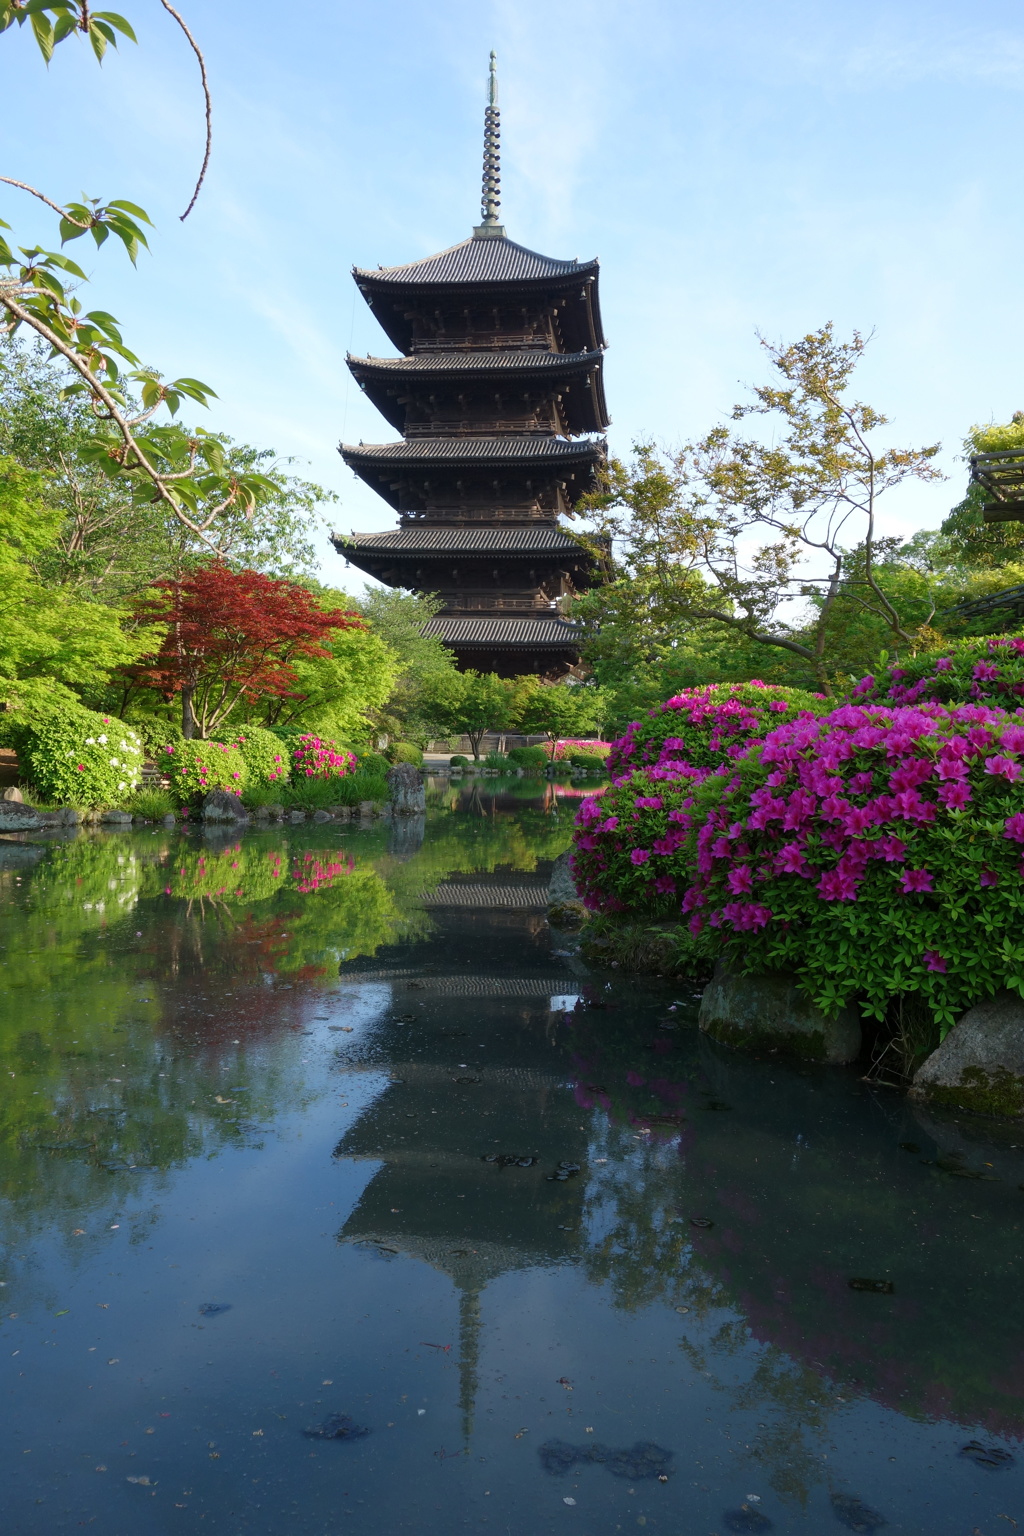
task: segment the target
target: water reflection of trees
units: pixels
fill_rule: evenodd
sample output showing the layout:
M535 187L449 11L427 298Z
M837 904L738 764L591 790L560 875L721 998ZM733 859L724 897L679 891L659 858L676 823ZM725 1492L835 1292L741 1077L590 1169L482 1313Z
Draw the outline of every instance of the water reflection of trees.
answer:
M685 1028L653 1040L615 1016L587 1010L568 1026L575 1051L576 1101L605 1115L605 1163L592 1170L586 1210L591 1239L583 1259L592 1278L610 1286L618 1306L633 1310L659 1302L688 1309L680 1348L730 1402L731 1411L755 1414L761 1422L749 1450L780 1495L801 1500L828 1465L822 1458L836 1418L864 1396L913 1419L945 1419L1018 1437L1024 1430L1024 1335L1016 1297L1021 1241L1016 1184L986 1182L985 1165L998 1159L998 1149L979 1140L973 1147L973 1180L952 1178L909 1120L913 1112L897 1096L870 1097L852 1078L726 1056ZM882 1298L851 1291L847 1280L860 1274L895 1279L895 1295ZM899 1148L910 1133L921 1138L921 1155ZM705 1217L713 1225L695 1228L693 1216Z

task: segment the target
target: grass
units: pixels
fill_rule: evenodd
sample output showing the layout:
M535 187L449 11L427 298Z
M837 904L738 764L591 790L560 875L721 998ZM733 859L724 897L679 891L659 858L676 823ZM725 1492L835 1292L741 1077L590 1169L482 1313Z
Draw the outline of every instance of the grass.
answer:
M124 809L137 816L154 821L159 820L168 815L176 814L177 804L173 795L167 790L156 788L140 789L125 804Z
M387 785L383 774L357 771L353 774L329 779L309 779L284 786L281 790L277 802L289 809L309 811L328 808L333 805L354 806L366 801L380 802L387 799ZM275 803L273 800L260 803Z

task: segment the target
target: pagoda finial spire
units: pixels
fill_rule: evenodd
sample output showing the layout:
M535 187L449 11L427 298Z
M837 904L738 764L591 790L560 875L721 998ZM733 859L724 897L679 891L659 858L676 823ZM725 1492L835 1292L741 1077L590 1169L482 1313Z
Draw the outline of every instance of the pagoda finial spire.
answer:
M474 236L481 238L505 236L505 231L499 220L500 194L500 110L498 104L498 87L496 69L496 54L492 49L490 56L487 102L484 124L484 146L481 215L481 224L474 228Z

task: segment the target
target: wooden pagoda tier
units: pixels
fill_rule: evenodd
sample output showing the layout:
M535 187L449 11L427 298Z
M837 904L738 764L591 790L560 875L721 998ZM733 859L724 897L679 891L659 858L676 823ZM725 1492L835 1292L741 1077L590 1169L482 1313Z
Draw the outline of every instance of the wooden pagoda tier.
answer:
M334 545L350 562L385 584L439 596L442 607L428 629L442 638L462 668L557 678L578 661L578 630L560 613L560 601L594 583L597 561L557 523L598 483L608 419L602 377L604 344L598 300L598 264L549 259L514 243L494 220L478 226L471 239L419 262L387 269L355 270L355 282L401 357L348 358L353 377L402 441L340 446L345 463L399 513L399 529L380 534L333 535Z

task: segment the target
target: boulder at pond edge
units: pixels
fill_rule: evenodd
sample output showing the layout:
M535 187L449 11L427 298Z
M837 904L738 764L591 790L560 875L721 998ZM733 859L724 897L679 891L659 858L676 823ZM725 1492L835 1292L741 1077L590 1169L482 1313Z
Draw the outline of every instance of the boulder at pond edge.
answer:
M20 832L38 829L44 824L41 815L35 808L13 800L2 800L0 804L0 832Z
M422 815L425 811L425 789L419 770L411 763L399 763L388 772L386 781L393 815Z
M777 1050L830 1064L846 1064L856 1059L861 1049L861 1024L857 1010L847 1007L831 1020L798 991L794 977L778 972L744 975L733 972L720 962L703 994L698 1019L700 1029L725 1046L748 1051Z
M206 795L202 810L203 819L209 821L221 821L248 822L249 818L248 813L239 796L229 791L216 789Z
M1024 999L1005 989L970 1008L916 1072L910 1094L930 1103L987 1115L1015 1117L1024 1116Z

